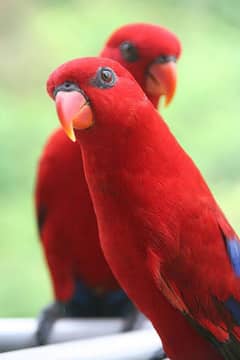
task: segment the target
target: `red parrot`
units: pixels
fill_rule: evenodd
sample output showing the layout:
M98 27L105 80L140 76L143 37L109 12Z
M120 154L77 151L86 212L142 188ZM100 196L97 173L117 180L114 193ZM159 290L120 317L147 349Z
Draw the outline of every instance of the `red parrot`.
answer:
M37 340L40 345L46 343L51 327L57 318L65 316L90 316L94 317L121 316L126 316L125 329L130 329L134 324L136 312L127 296L120 288L106 262L100 247L96 218L85 179L81 160L79 161L79 146L69 140L61 128L51 135L42 153L38 168L35 193L36 210L41 241L51 276L55 297L55 302L44 310L41 315L37 331ZM161 96L166 96L166 103L170 102L174 94L176 86L176 61L180 55L181 49L180 43L176 36L167 30L158 26L147 24L133 24L120 27L109 39L100 55L113 58L128 68L156 106Z
M101 246L105 256L115 276L134 303L152 322L161 337L165 351L172 360L240 359L240 239L229 224L215 200L200 172L191 159L181 147L165 123L131 75L120 64L108 59L98 58L75 59L61 66L50 75L47 86L49 94L55 101L59 119L66 133L72 137L76 137L81 146L84 170L97 218Z

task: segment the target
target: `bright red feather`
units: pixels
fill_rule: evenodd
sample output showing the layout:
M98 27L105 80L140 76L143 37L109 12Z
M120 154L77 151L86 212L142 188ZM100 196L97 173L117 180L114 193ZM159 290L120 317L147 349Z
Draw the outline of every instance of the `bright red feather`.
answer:
M89 58L76 60L63 65L50 76L48 83L49 94L53 97L53 90L64 81L69 80L70 75L88 97L95 117L95 125L86 131L76 131L76 136L81 145L85 173L97 217L101 243L105 256L119 282L138 306L153 323L162 339L167 354L174 360L235 359L235 353L239 354L239 344L237 340L238 326L223 302L232 297L239 301L239 281L232 268L220 228L225 224L223 231L227 229L226 237L234 232L227 223L199 171L190 158L183 150L137 84L119 64L106 59ZM95 87L91 82L100 66L113 68L118 78L116 85L107 90ZM212 348L211 341L219 350L219 354Z
M62 129L58 129L51 136L42 153L37 175L35 192L37 216L41 216L42 208L46 213L40 234L46 258L50 271L56 299L61 300L67 300L71 298L74 286L73 282L76 276L84 280L85 284L95 288L112 289L117 287L116 282L107 266L100 249L96 220L88 190L83 172L81 160L79 160L79 146L69 141ZM119 61L130 70L144 88L145 71L147 67L155 58L163 53L171 54L179 58L181 51L180 43L174 34L165 29L158 26L147 24L130 24L122 27L114 32L107 42L100 55L112 58ZM140 58L137 63L127 63L121 56L119 45L126 40L132 41L138 47ZM155 96L151 99L157 104L160 98Z

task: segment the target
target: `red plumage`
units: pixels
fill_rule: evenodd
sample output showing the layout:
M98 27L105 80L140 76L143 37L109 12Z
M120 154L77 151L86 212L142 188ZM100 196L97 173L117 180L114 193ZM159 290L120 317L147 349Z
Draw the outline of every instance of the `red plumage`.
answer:
M52 277L56 299L63 301L69 300L73 294L75 285L73 280L79 278L89 287L98 289L104 291L118 288L119 286L107 264L100 248L98 233L93 207L84 175L81 161L77 161L77 166L72 166L72 161L79 158L80 146L70 141L62 130L58 129L50 138L45 148L39 163L36 187L36 205L37 209L46 208L47 212L41 231L41 239Z
M35 195L36 201L36 210L39 224L40 236L50 273L56 300L66 303L74 297L76 279L80 281L88 288L95 292L104 294L119 287L102 254L99 241L96 219L83 172L79 145L71 142L66 136L62 129L58 129L50 137L41 156L37 175ZM101 55L116 59L129 69L143 88L146 88L147 73L155 59L163 54L173 56L177 59L180 55L181 51L180 43L174 34L161 27L147 24L133 24L122 27L115 32L108 41ZM153 92L148 94L156 106L160 97L164 92L156 86ZM130 49L122 50L121 45L127 42L133 45ZM131 58L137 51L137 59L131 62ZM129 61L123 57L128 57Z
M59 86L70 79L84 92L90 102L85 105L91 108L95 120L93 126L86 131L74 130L81 145L85 174L97 216L101 245L105 256L118 280L139 308L150 318L162 339L164 348L171 359L183 360L202 359L238 359L240 354L238 338L238 303L240 299L239 280L236 274L236 252L229 251L229 244L239 244L239 239L225 219L199 171L189 156L185 153L135 81L120 65L107 59L88 58L75 60L65 64L51 75L48 82L48 91L51 96L58 91ZM95 84L105 67L114 70L113 77L115 81L110 88L105 89ZM211 345L215 346L219 353Z
M150 72L151 74L151 65L158 62L160 56L171 56L178 60L181 54L181 45L179 39L171 32L165 28L151 24L139 23L136 24L126 25L116 30L109 38L101 54L102 57L107 57L119 62L122 65L133 75L135 79L142 88L155 107L157 107L160 99L163 94L158 88L154 89L148 89L147 79ZM120 45L127 41L133 45L137 52L137 60L133 61L130 61L123 57L123 53L118 50L122 47ZM160 82L165 80L164 78L158 79L154 79ZM171 78L166 80L171 82Z

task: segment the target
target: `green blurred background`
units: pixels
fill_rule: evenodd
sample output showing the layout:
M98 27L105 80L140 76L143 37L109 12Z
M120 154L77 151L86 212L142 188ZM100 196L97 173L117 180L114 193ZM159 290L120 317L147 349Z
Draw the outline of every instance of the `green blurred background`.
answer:
M171 107L163 111L165 118L180 141L200 167L223 209L234 226L239 232L240 175L239 162L240 144L239 140L240 88L240 0L144 0L102 1L62 0L10 0L0 2L0 121L1 125L0 160L0 316L34 316L52 297L48 275L44 262L36 230L33 207L33 189L37 160L47 137L57 125L54 107L45 92L45 82L50 71L63 62L72 58L82 56L97 55L109 34L120 25L130 22L151 22L164 25L176 32L181 39L184 51L179 66L179 79L177 95Z

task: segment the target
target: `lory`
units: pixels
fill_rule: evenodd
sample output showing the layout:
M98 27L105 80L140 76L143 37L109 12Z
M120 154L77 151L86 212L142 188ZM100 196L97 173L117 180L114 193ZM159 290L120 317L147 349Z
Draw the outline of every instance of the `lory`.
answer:
M134 325L137 314L131 302L114 277L105 260L100 247L96 218L85 179L82 162L79 158L80 151L78 144L72 143L60 127L51 135L44 149L38 167L35 192L36 212L40 236L46 259L50 271L55 297L55 302L46 308L41 314L37 332L37 340L40 345L46 343L51 328L56 319L66 316L97 317L105 317L122 316L126 318L124 329L131 329ZM145 91L156 107L161 96L165 96L166 103L170 102L173 97L176 86L176 61L179 57L181 52L180 42L175 35L166 29L155 25L141 23L125 25L114 32L106 43L101 55L117 60L130 71ZM72 86L70 81L69 90Z
M101 246L107 261L117 279L133 302L152 322L161 337L165 351L172 360L240 359L240 239L227 220L198 169L190 157L183 149L130 73L117 62L104 58L84 58L71 61L61 66L50 75L47 86L49 95L54 99L59 119L65 131L72 139L76 138L80 145L84 171L97 219Z

